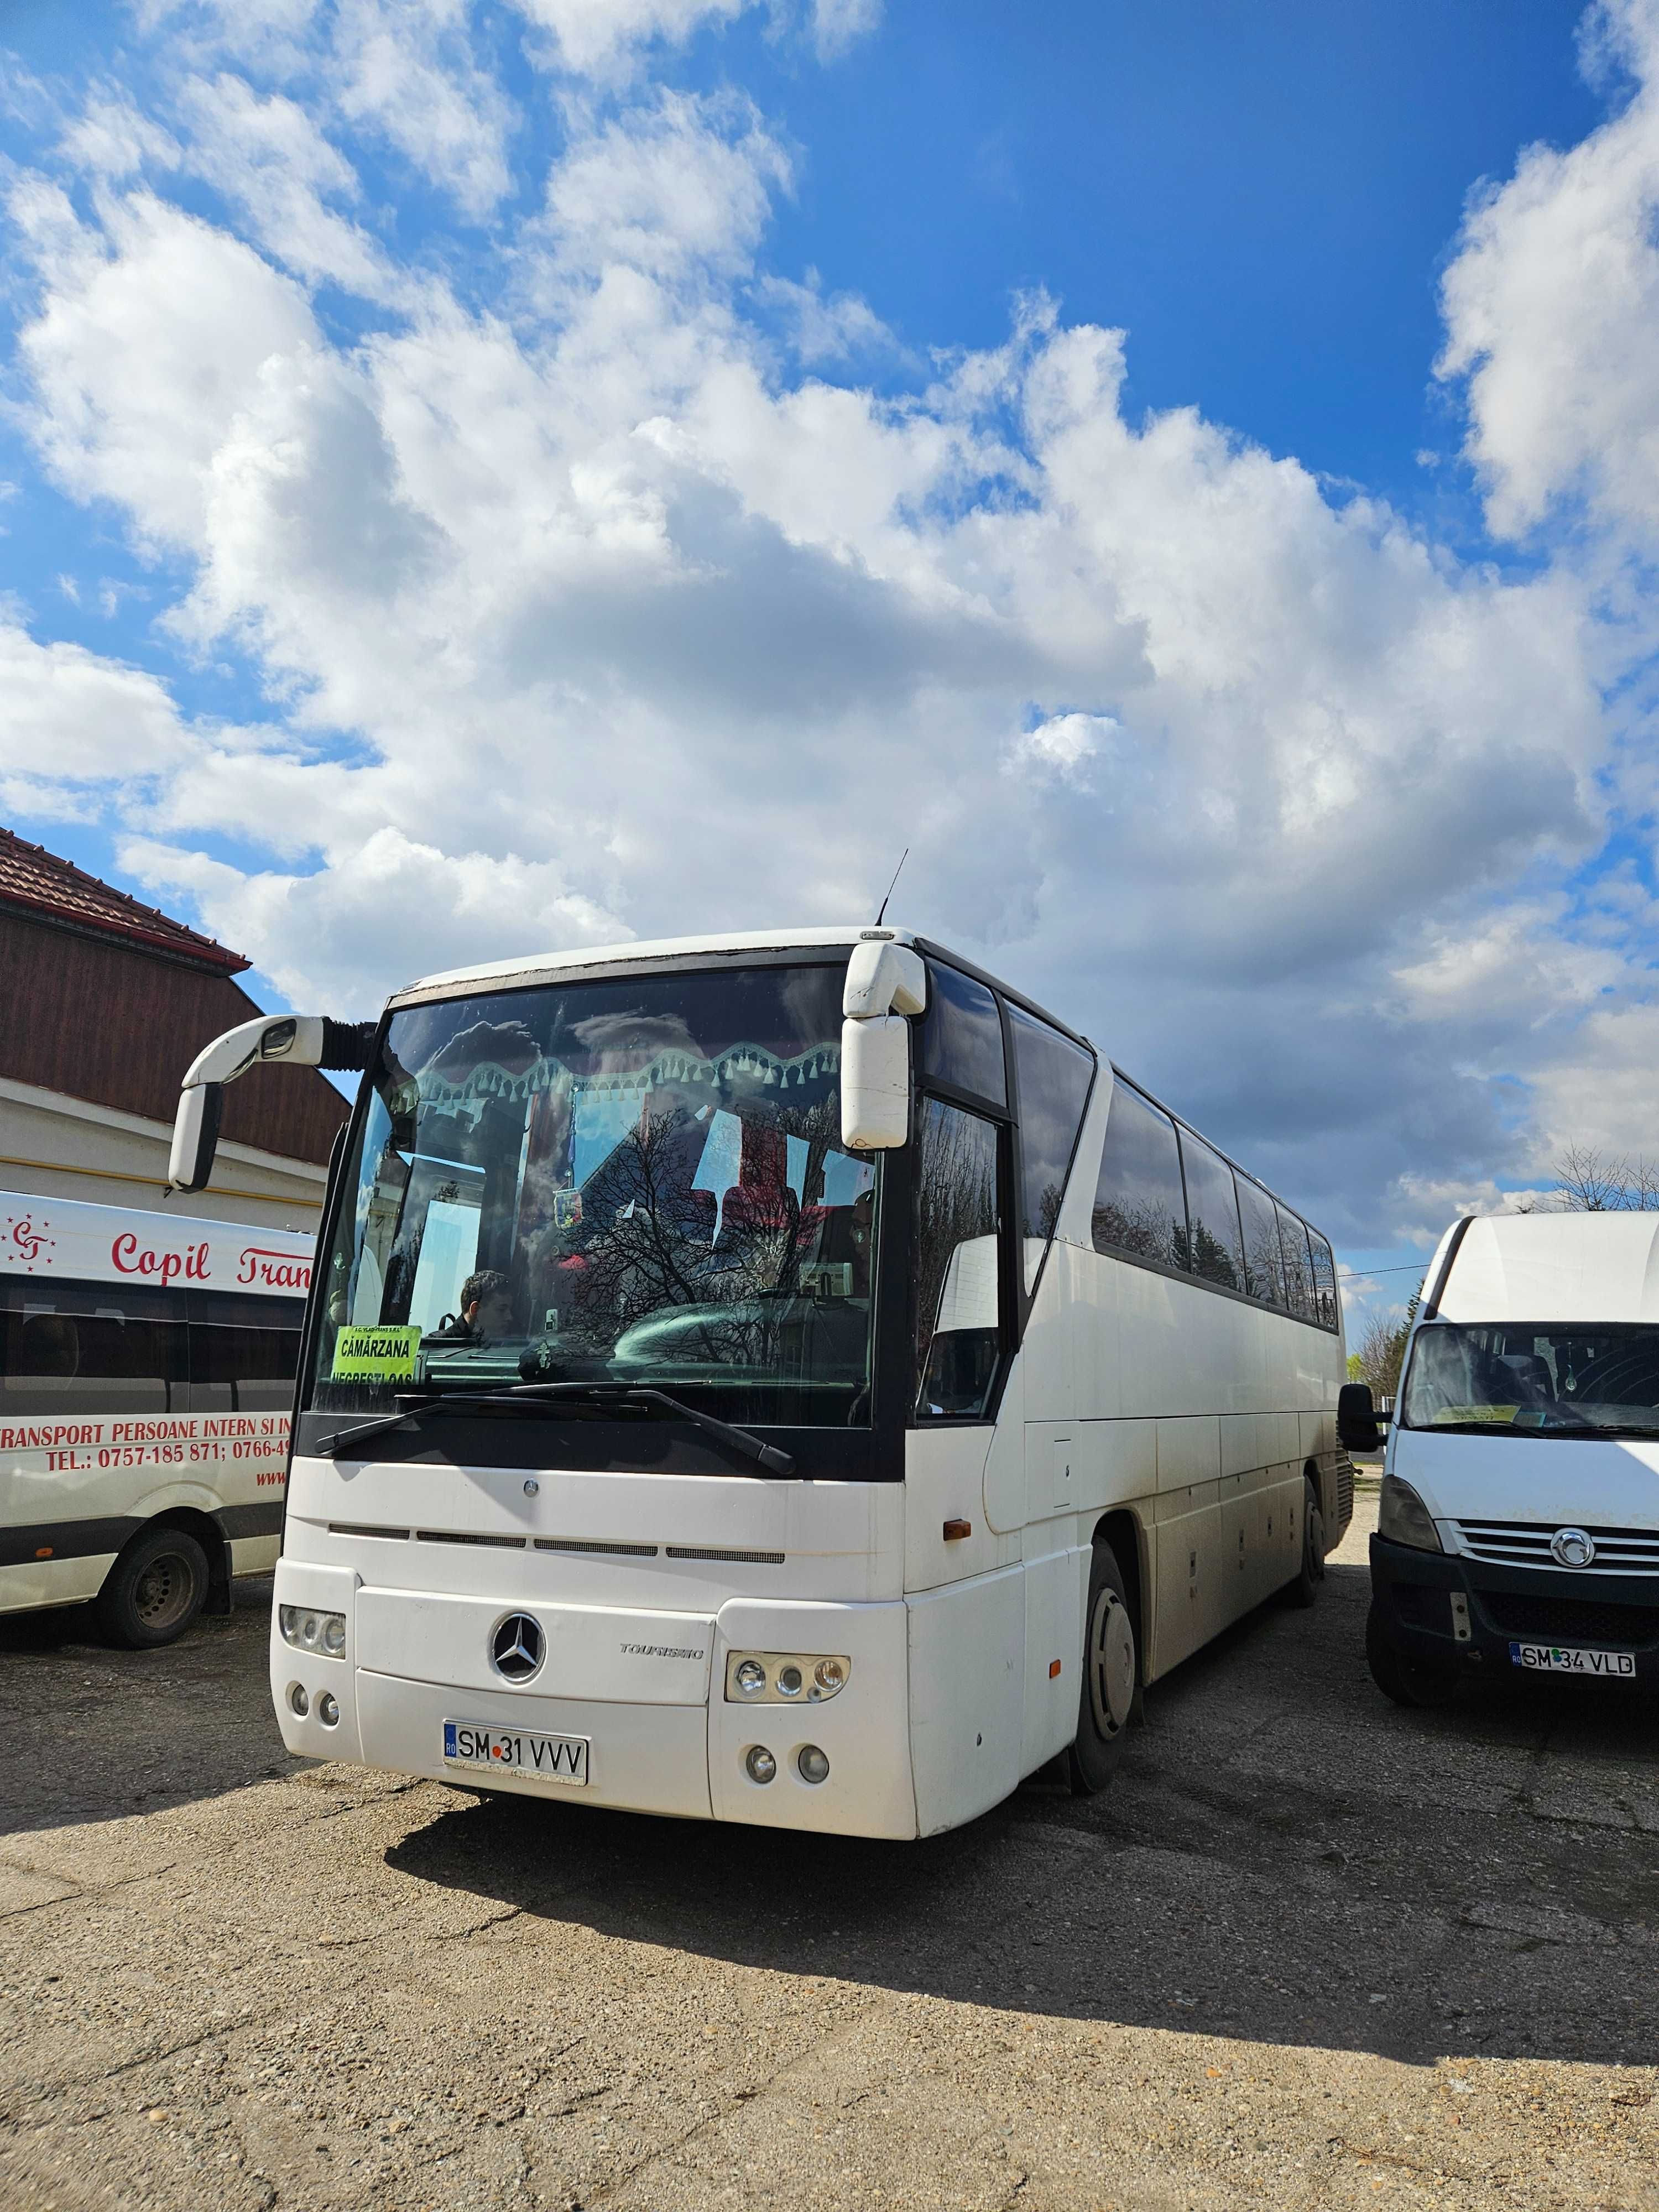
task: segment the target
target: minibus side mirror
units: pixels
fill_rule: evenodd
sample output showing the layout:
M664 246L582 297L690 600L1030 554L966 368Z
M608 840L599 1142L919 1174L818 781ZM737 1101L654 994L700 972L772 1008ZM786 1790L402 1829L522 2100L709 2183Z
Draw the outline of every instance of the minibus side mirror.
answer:
M169 1160L168 1190L193 1193L206 1187L213 1168L220 1130L224 1086L258 1061L281 1061L343 1073L366 1069L375 1035L374 1024L342 1024L324 1017L262 1017L223 1033L199 1054L183 1079Z
M1370 1386L1361 1382L1341 1385L1339 1391L1336 1424L1339 1441L1346 1450L1374 1453L1382 1450L1383 1440L1379 1430L1389 1417L1376 1411Z
M862 938L850 956L844 988L841 1069L842 1140L851 1149L897 1149L908 1140L911 1101L909 1016L925 1011L927 974L920 956L884 935Z

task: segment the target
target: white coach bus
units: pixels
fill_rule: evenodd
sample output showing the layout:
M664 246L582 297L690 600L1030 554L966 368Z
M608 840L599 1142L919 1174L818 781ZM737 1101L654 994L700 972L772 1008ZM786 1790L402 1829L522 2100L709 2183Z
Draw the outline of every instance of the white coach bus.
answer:
M943 1831L983 1811L1060 1753L1081 1791L1109 1776L1139 1690L1277 1589L1310 1599L1352 1495L1334 1420L1346 1355L1328 1243L1038 1006L938 946L901 931L843 927L630 945L461 970L409 986L360 1038L319 1017L250 1024L210 1048L185 1079L172 1172L188 1188L206 1176L222 1082L260 1057L368 1069L331 1186L311 1301L271 1644L272 1693L289 1748L459 1783L666 1814L900 1838Z
M105 1634L135 1649L167 1644L181 1635L210 1599L228 1607L230 1576L268 1570L277 1559L293 1388L314 1243L309 1237L213 1221L0 1192L0 1613L61 1607L95 1599Z

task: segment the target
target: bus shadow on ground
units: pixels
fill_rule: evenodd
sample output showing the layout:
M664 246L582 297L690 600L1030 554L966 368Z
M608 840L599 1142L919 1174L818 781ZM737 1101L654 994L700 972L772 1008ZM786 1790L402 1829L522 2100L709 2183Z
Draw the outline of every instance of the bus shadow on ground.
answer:
M1659 1975L1632 1967L1659 1901L1659 1800L1650 1832L1620 1807L1652 1768L1659 1714L1599 1684L1497 1685L1441 1713L1407 1715L1385 1705L1370 1684L1359 1644L1367 1576L1347 1566L1312 1615L1262 1608L1148 1693L1148 1717L1110 1790L1090 1801L1038 1784L951 1834L907 1844L658 1819L510 1798L461 1801L387 1853L393 1870L516 1908L552 1932L565 1926L773 1972L816 1976L981 2007L1259 2042L1364 2051L1420 2064L1457 2053L1645 2063L1659 2054ZM1539 1749L1559 1733L1571 1741L1547 1787Z

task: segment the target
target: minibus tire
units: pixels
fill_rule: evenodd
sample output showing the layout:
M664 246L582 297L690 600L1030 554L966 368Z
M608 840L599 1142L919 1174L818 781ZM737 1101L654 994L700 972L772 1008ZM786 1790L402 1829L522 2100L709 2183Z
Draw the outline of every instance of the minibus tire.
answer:
M1304 1530L1301 1559L1297 1574L1284 1586L1280 1594L1285 1605L1306 1609L1316 1603L1325 1573L1324 1532L1322 1512L1313 1482L1304 1475Z
M181 1529L163 1525L139 1535L118 1558L106 1579L95 1603L105 1640L123 1649L157 1649L177 1640L193 1624L209 1593L209 1567L205 1553L194 1536Z
M1367 1663L1375 1685L1392 1701L1408 1709L1427 1709L1451 1703L1459 1687L1460 1674L1455 1662L1402 1655L1388 1639L1382 1609L1373 1601L1368 1613L1365 1640Z
M1073 1794L1090 1796L1107 1787L1121 1760L1128 1725L1138 1714L1139 1662L1136 1626L1123 1576L1110 1545L1098 1540L1094 1546L1084 1624L1083 1671L1076 1737L1066 1757Z

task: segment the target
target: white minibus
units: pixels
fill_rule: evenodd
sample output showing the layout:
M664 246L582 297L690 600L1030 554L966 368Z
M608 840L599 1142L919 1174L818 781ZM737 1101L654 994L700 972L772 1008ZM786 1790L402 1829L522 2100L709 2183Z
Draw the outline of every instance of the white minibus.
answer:
M1310 1601L1352 1504L1352 1472L1334 1436L1345 1345L1328 1242L1041 1007L941 947L899 930L848 927L637 944L514 960L410 984L363 1033L314 1016L247 1025L210 1047L185 1078L172 1174L186 1188L207 1174L220 1085L255 1059L363 1067L366 1076L331 1184L310 1304L270 1652L272 1695L289 1748L480 1787L672 1815L904 1839L966 1821L1061 1754L1079 1791L1107 1780L1141 1689L1277 1590Z
M1474 1671L1563 1674L1633 1683L1659 1681L1659 1215L1617 1212L1462 1218L1442 1240L1425 1279L1429 1290L1409 1339L1383 1466L1377 1533L1372 1537L1368 1657L1377 1686L1400 1704L1421 1706L1445 1702ZM1341 1429L1352 1449L1371 1443L1370 1395L1362 1384L1344 1390Z
M56 1607L95 1600L105 1635L133 1649L161 1645L183 1634L206 1601L228 1609L231 1576L267 1571L277 1558L295 1373L314 1239L287 1231L0 1192L0 1612Z

